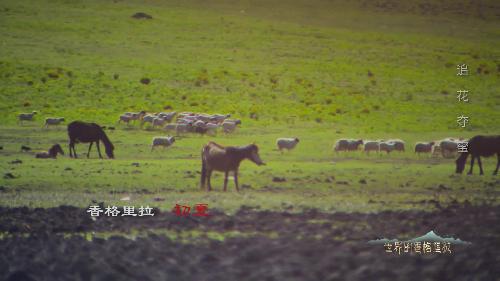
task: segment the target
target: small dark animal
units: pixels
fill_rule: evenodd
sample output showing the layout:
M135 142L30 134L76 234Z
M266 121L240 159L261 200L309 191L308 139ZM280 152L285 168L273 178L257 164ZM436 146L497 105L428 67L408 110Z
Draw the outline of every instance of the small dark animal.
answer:
M112 159L114 156L113 152L115 148L103 130L98 124L94 123L88 123L80 121L73 121L68 126L69 145L70 153L70 157L78 158L77 157L75 146L76 143L90 143L87 155L87 159L89 157L90 151L93 143L96 143L98 153L100 158L102 157L100 150L99 142L102 141L105 147L105 151L108 157Z
M0 146L0 150L3 150L3 146Z
M106 129L113 131L111 130L115 130L115 127L113 127L110 126Z
M152 16L143 12L138 12L131 16L134 18L137 19L152 19Z
M31 151L31 148L27 146L23 145L21 147L21 151L26 152Z
M55 159L57 158L57 154L60 153L62 155L64 155L64 153L61 146L59 144L55 144L47 151L49 152L44 152L36 153L36 158L40 158L45 159L51 158Z
M473 169L474 161L477 158L480 170L480 175L483 175L483 170L481 161L480 156L487 157L494 156L492 155L497 154L498 159L496 168L493 174L497 176L500 165L500 135L494 136L485 136L479 135L475 136L469 140L467 150L469 152L461 153L460 157L456 161L456 173L462 173L465 167L466 161L470 153L472 156L470 168L468 175L472 174Z
M227 191L228 172L234 171L234 181L237 191L239 191L238 184L238 171L241 161L248 159L258 165L266 165L260 158L257 145L253 144L239 147L231 147L233 146L224 147L214 142L210 142L203 147L201 155L202 160L201 181L201 189L205 189L205 182L208 182L207 191L211 191L211 175L214 170L225 172L224 183L224 191Z

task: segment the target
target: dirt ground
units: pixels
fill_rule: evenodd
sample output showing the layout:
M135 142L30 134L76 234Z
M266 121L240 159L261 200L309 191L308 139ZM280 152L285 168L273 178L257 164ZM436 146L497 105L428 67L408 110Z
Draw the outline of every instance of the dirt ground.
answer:
M321 213L315 210L295 214L284 212L261 211L243 207L235 214L229 215L211 209L209 217L177 217L174 213L156 211L155 217L101 217L94 221L84 209L63 206L49 209L0 208L0 231L3 235L0 241L0 276L5 280L498 280L500 273L500 206L455 205L432 212L411 211L401 212L386 211L374 214L348 213ZM473 243L469 245L453 245L452 254L402 254L386 253L382 245L368 245L367 241L382 237L408 239L423 235L432 230L444 236L451 236ZM154 231L167 230L174 233L240 232L253 234L213 240L205 235L188 235L181 241ZM98 238L88 239L76 233L133 233L134 231L148 233L135 239L114 235L106 239Z

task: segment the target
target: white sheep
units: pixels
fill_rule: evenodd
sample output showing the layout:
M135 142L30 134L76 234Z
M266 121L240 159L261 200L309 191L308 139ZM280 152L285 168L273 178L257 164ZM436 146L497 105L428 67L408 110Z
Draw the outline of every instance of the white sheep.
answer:
M454 157L458 151L458 143L466 141L462 139L450 138L446 138L440 141L439 140L439 144L441 151L443 157L446 158Z
M60 118L46 118L45 121L45 125L44 123L45 128L48 128L49 125L53 125L56 126L65 121L66 120L62 117L58 117Z
M235 128L236 130L237 124L235 122L227 121L227 120L222 123L222 127L225 133L229 133L234 132Z
M163 126L166 122L167 124L167 120L163 118L159 117L155 117L152 122L152 127L155 128L157 126Z
M38 112L34 111L31 113L22 113L18 115L18 123L20 122L22 125L23 121L33 121L34 115L38 114L36 113Z
M157 116L162 118L166 120L167 122L171 122L177 113L175 111L173 112L160 112Z
M152 141L152 143L151 152L157 146L163 146L163 148L169 147L170 146L175 142L175 138L172 136L168 136L166 137L154 137Z
M395 151L399 151L404 152L405 150L405 142L403 140L399 139L391 139L386 142L394 143L394 149Z
M387 141L388 142L381 142L380 145L380 151L384 151L388 154L393 151L396 150L396 143Z
M278 148L282 153L283 149L287 149L289 151L295 148L298 143L299 143L299 139L297 138L279 138L276 140L276 144Z
M207 134L214 136L217 134L217 131L220 126L220 125L212 123L207 123L206 122L205 127L207 130Z
M363 140L347 139L341 139L337 141L334 146L334 151L338 152L339 151L354 151L358 150L358 147L363 144Z
M153 120L157 117L155 115L151 114L146 114L142 119L141 123L141 127L145 124L143 123L148 123L152 124Z
M127 112L123 114L129 116L130 116L130 120L134 120L133 121L142 119L146 114L146 111L141 111L139 112Z
M129 124L129 123L132 119L132 116L131 115L123 114L124 115L120 115L118 122L119 123L123 122Z
M218 123L222 123L228 118L232 116L229 114L224 115L218 114L213 114L211 118L211 120L216 122Z

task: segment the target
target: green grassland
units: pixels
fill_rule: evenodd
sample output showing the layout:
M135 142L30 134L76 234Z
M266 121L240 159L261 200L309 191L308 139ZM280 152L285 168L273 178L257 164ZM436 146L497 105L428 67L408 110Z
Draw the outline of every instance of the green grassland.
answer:
M395 1L297 1L12 1L0 2L0 146L0 172L14 174L14 179L0 178L0 205L44 207L66 204L87 207L93 200L118 205L147 205L170 209L177 202L192 204L203 202L230 212L247 205L268 209L300 210L313 207L329 211L354 211L371 212L389 209L428 209L455 201L498 204L499 178L491 175L497 160L492 158L483 160L486 176L462 176L454 176L454 160L415 156L411 149L415 141L428 141L450 136L467 138L477 134L498 134L500 130L500 51L499 6L494 0L475 5L465 1L426 1L431 7L419 5L423 0L399 4ZM242 128L233 134L214 137L189 135L178 139L174 147L150 152L151 137L165 133L116 124L119 114L125 111L161 111L168 106L174 110L232 114L243 121ZM57 142L68 152L65 127L42 129L44 117L62 116L69 120L85 120L118 127L108 135L116 146L116 160L98 160L94 151L91 158L46 160L34 159L33 153L20 153L19 148L23 144L42 151ZM208 194L199 190L200 149L209 139L228 145L242 145L256 141L267 164L260 168L247 161L242 165L240 183L244 188L236 194L231 184L228 193L216 192ZM340 137L371 139L403 138L407 143L407 152L388 155L365 155L360 152L334 155L332 144ZM295 135L302 140L295 151L281 155L275 148L275 138ZM16 114L34 110L39 112L34 122L17 126ZM456 77L456 66L467 62L472 74L466 77ZM470 117L470 126L463 130L456 125L456 117L462 114ZM470 103L458 103L456 90L469 90ZM130 17L137 12L145 12L153 16L153 20L138 20ZM222 178L218 173L213 180L216 190L221 190ZM150 85L142 85L139 80L146 77L152 79ZM82 155L87 146L79 145L76 150ZM273 177L284 177L284 182L273 181ZM22 164L10 164L19 158ZM119 201L128 195L131 201Z

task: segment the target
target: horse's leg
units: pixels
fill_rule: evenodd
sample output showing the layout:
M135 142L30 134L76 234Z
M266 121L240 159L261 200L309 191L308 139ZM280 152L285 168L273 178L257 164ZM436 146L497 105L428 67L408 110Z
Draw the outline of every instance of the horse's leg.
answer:
M480 175L483 175L484 174L483 171L481 160L479 155L477 158L478 159L478 163L480 170Z
M70 139L69 146L69 154L70 158L73 158L72 148L73 144Z
M103 158L101 154L100 149L99 141L96 141L96 143L98 154L101 160Z
M228 171L225 171L224 180L224 187L223 189L225 193L227 190L228 175Z
M475 158L477 156L473 155L472 154L471 162L470 166L471 165L470 169L468 173L468 175L472 175L473 171L473 167Z
M89 158L90 153L93 142L90 142L89 148L88 149L87 158Z
M70 150L72 147L74 158L77 158L77 155L75 146L75 142L71 141L70 144Z
M239 193L238 180L238 172L237 168L234 172L234 181L237 193L238 191Z
M496 168L493 174L493 175L497 175L498 173L498 172L500 165L500 153L497 153L497 159L498 159Z
M211 180L212 170L208 170L207 173L207 187L208 191L211 191L212 187L211 184Z

